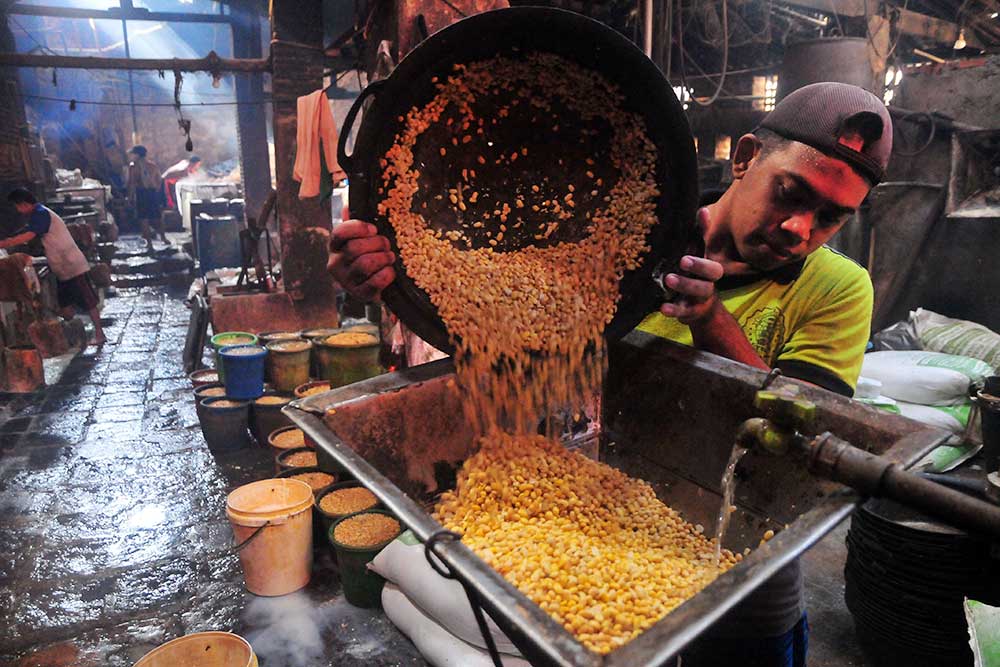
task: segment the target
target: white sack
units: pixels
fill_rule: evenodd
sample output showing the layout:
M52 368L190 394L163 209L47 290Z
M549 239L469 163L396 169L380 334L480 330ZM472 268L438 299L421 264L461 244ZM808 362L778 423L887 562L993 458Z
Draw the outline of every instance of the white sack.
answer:
M861 375L882 382L882 395L902 401L924 405L950 405L968 398L970 385L982 382L985 377L991 374L991 367L983 361L966 357L926 351L881 351L865 354Z
M378 554L369 566L373 570L395 585L413 602L450 632L465 641L481 648L487 648L463 587L459 582L442 577L430 566L425 557L423 544L416 539L410 531L406 531ZM498 651L519 656L519 651L488 615L484 614Z
M397 587L390 583L385 585L382 592L382 606L386 615L394 625L414 643L423 657L434 667L494 667L488 652L471 645L450 633L420 609ZM523 659L508 655L501 655L501 660L504 667L530 667L530 663Z

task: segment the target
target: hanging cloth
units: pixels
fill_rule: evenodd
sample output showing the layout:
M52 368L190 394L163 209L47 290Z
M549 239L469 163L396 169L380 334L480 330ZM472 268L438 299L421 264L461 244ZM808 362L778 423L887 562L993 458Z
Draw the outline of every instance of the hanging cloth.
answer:
M337 162L337 131L328 101L322 89L297 99L297 151L293 171L293 178L300 183L299 199L319 196L324 164L331 175L333 181L343 180L346 175Z

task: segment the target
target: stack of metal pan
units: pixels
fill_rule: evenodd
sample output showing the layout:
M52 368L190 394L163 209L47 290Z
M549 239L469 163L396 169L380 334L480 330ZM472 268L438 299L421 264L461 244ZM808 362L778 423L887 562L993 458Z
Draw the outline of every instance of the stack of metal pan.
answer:
M845 594L847 605L853 616L859 638L870 658L880 665L906 665L912 667L948 665L954 667L973 665L963 604L966 597L996 605L1000 597L1000 561L992 558L989 541L957 530L890 501L874 499L869 501L854 514L847 540L848 557L845 569Z

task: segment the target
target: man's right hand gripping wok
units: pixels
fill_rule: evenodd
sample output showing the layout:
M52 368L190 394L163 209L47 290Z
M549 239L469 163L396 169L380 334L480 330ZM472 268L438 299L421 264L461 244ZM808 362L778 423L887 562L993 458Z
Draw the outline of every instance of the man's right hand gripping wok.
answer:
M346 220L334 226L330 239L330 255L327 268L334 278L348 293L362 301L370 301L378 299L383 289L393 282L396 276L393 266L396 254L391 253L389 239L379 235L375 225L359 220Z

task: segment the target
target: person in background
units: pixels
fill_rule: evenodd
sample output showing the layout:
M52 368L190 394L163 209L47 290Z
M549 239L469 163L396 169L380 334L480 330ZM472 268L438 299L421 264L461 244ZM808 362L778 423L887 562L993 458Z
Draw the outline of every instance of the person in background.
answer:
M131 160L128 166L126 184L129 201L134 208L141 227L143 237L147 244L147 251L153 251L153 224L157 227L161 240L167 242L161 219L161 214L163 199L160 171L156 164L147 159L147 150L145 146L136 145L129 152Z
M201 163L201 158L193 154L189 158L182 160L166 170L161 176L163 183L164 193L167 207L175 211L179 210L179 203L175 188L178 182L195 174L199 171Z
M71 236L63 220L55 213L38 202L31 192L20 187L10 192L8 199L20 214L28 219L27 230L0 241L0 250L28 243L37 237L41 240L49 267L57 279L57 297L62 317L72 320L78 308L88 314L94 326L95 337L91 344L101 348L106 341L98 310L98 297L89 277L89 263Z

